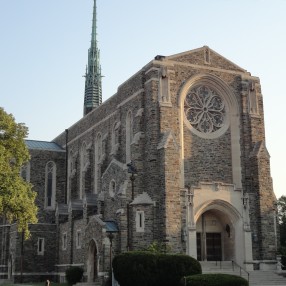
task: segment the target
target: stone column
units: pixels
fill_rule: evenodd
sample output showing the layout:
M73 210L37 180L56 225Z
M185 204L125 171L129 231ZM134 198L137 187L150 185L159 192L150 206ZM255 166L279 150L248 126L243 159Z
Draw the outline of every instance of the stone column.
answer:
M194 196L193 189L192 191L189 187L186 190L186 200L187 218L186 222L187 224L187 254L196 259L197 259L197 251L196 232L196 226L194 220L193 198Z

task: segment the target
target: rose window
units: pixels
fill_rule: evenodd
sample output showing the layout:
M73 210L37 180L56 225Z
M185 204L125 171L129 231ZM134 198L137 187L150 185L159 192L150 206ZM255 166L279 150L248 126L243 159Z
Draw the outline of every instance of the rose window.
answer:
M200 86L192 89L186 96L184 104L184 109L186 118L193 128L200 132L205 134L212 133L220 129L224 125L226 113L225 104L221 96L217 94L218 93L207 86Z

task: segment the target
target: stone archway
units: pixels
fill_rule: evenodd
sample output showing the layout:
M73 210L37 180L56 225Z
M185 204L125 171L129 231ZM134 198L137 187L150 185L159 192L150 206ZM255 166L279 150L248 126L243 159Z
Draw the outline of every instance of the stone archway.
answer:
M196 208L195 207L194 222L194 227L190 231L189 237L190 255L201 260L223 260L227 261L234 260L239 263L243 263L247 256L247 252L249 252L248 243L246 243L247 235L243 227L243 218L235 206L224 200L217 199L215 200L210 200L206 201Z
M229 217L226 213L216 209L211 209L201 214L196 224L197 253L197 259L200 261L219 261L228 260L226 261L234 260L235 256L235 227Z
M87 269L87 281L90 282L94 282L95 280L98 276L98 249L95 241L92 239L89 244L88 250Z

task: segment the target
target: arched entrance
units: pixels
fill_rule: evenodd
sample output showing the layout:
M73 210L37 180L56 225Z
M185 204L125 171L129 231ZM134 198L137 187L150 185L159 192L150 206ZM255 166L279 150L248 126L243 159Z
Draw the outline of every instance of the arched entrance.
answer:
M244 260L244 244L242 218L236 208L227 201L216 199L218 200L209 200L202 204L197 210L194 217L195 225L194 234L190 237L193 237L190 242L192 247L195 248L194 253L196 258L201 261L228 261L233 260L240 262Z
M197 259L200 261L212 261L233 260L235 257L235 229L232 223L227 214L219 210L213 209L205 212L200 216L196 224L197 253Z
M90 282L94 282L95 280L98 276L98 252L96 242L92 239L89 244L88 251L87 270L87 281Z

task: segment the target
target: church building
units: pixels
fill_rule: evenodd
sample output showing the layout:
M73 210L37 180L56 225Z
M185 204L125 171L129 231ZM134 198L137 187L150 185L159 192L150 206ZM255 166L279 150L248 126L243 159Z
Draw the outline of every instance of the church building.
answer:
M266 148L262 91L259 78L224 57L207 46L169 56L158 55L118 87L117 93L102 103L101 67L96 36L96 1L94 1L92 37L85 80L85 93L82 119L69 127L50 142L26 140L31 156L30 162L22 168L22 176L33 184L33 190L37 192L38 224L30 225L31 239L24 241L15 224L4 222L0 226L0 277L20 281L65 281L65 270L71 266L81 266L84 270L84 281L102 283L108 274L113 256L124 251L143 250L156 241L162 244L173 253L184 253L202 261L234 261L246 270L276 270L277 237L279 237L276 218L276 207L270 171L270 156Z

